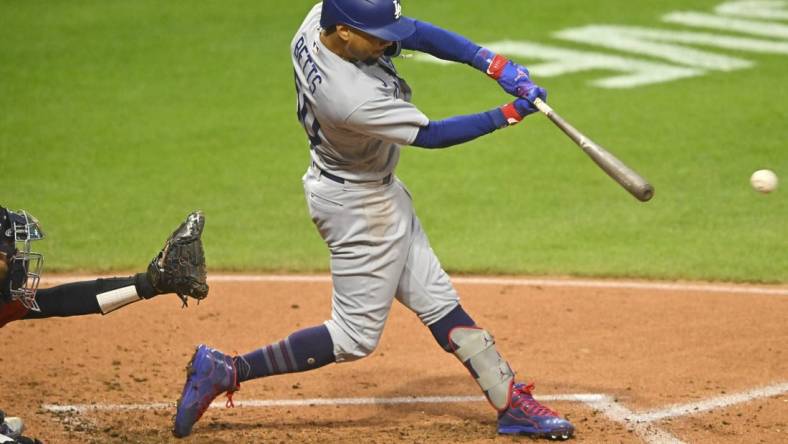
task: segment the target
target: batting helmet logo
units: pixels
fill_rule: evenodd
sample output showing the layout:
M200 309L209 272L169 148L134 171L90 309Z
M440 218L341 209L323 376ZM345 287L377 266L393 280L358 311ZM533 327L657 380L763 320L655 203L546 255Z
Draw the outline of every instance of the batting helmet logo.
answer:
M322 28L326 29L333 25L343 24L365 32L383 40L394 42L403 40L415 32L415 20L402 15L402 8L399 0L323 0L320 23Z

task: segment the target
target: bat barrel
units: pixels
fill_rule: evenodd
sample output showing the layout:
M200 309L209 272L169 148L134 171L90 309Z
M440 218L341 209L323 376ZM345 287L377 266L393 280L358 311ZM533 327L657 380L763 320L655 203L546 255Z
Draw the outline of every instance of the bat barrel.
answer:
M645 202L651 199L654 194L654 190L653 186L637 173L602 147L588 139L583 139L579 145L597 165L631 194L639 200Z
M538 97L533 103L544 114L571 139L606 173L637 199L643 202L649 201L654 195L654 187L637 173L626 165L611 153L588 138L566 121Z

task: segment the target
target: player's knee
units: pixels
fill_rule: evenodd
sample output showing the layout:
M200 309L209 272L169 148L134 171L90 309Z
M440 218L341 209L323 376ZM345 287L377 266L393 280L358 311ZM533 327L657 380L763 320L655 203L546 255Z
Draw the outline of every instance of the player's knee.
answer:
M351 337L353 343L351 347L349 347L350 356L353 357L347 360L357 360L368 356L374 352L378 345L380 336L376 334L374 337L357 335L359 336Z
M334 349L337 362L342 362L353 361L361 359L372 354L377 347L380 337L380 332L364 335L351 331L347 331L343 329L334 321L328 321L326 324L332 337L334 344Z

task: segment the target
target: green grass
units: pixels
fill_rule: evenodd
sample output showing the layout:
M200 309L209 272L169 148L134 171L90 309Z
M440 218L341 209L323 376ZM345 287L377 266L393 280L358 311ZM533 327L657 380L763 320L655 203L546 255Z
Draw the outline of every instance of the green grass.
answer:
M329 255L307 215L300 180L309 159L305 137L295 117L289 41L312 2L290 1L287 8L251 1L160 2L156 1L0 2L0 151L4 169L0 205L29 210L40 219L49 239L40 244L49 271L102 271L140 269L189 210L201 207L207 215L206 248L211 270L311 271L327 269ZM587 83L607 73L591 72L542 79L554 107L576 126L649 178L657 189L655 200L643 205L624 192L542 116L531 116L525 123L453 149L434 151L404 148L398 174L414 193L416 209L445 268L454 272L512 273L776 282L788 282L788 196L784 188L768 196L750 190L747 179L753 170L767 166L788 179L786 56L739 53L756 64L755 68L628 90L602 90ZM718 1L664 1L635 6L621 0L594 3L563 0L516 7L504 1L406 2L405 13L445 26L480 42L519 39L577 48L549 37L559 29L593 23L613 23L660 27L659 16L671 10L710 10ZM414 102L433 119L485 110L509 100L493 82L465 66L439 66L401 59L397 66L415 89Z

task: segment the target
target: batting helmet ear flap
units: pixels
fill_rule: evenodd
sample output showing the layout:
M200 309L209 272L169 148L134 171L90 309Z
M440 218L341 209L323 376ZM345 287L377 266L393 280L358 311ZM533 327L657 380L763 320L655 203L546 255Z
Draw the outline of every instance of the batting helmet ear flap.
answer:
M400 56L402 48L401 42L397 41L398 42L395 42L384 51L384 55L388 56L389 57L396 57Z

